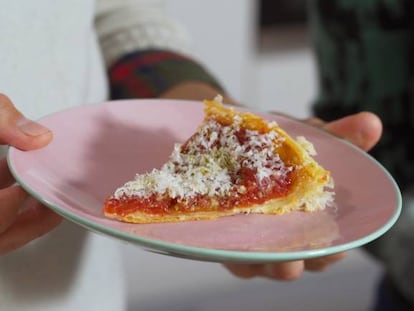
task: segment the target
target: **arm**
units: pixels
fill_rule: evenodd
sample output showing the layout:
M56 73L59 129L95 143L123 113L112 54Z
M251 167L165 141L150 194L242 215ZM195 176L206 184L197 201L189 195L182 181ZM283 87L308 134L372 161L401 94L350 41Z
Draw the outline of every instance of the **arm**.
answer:
M180 38L185 37L178 34L183 30L165 17L157 6L161 2L129 1L123 0L112 6L106 5L98 18L98 30L106 61L109 71L109 79L112 99L152 97L175 98L200 100L213 97L219 93L226 95L225 91L204 66L188 55L180 46ZM239 277L248 278L259 276L282 280L289 280L299 278L304 270L315 271L323 270L333 263L343 258L345 254L340 254L303 261L286 262L264 265L225 265L231 273ZM325 124L319 120L318 125L337 135L345 137L366 150L370 149L377 141L381 133L381 124L377 117L371 114L363 113ZM169 39L176 38L171 41L162 41L166 38L159 37L157 32L162 29L171 33ZM146 9L144 4L150 4L153 14L151 19L142 18ZM151 31L144 31L146 27L145 21L152 25ZM224 101L228 103L237 103L229 97L225 97ZM154 36L150 38L146 37L150 32ZM135 12L136 15L128 13L125 11ZM130 41L124 42L125 37ZM168 31L165 27L171 27ZM142 37L138 35L144 33Z
M224 90L213 76L189 51L188 35L181 25L167 16L163 9L163 1L125 0L114 1L108 0L101 0L98 7L96 23L98 34L109 76L109 81L112 99L159 97L167 98L198 99L212 98L219 93L225 94Z

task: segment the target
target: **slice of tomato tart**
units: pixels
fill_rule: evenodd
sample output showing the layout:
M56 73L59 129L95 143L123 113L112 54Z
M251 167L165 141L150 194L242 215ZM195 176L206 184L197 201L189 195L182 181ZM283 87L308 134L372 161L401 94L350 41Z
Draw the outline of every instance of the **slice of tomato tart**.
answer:
M212 100L204 101L205 119L194 134L181 144L176 144L168 161L160 168L144 174L140 174L116 190L104 203L104 213L107 217L126 222L139 223L170 222L213 219L224 216L253 213L266 214L281 214L295 210L306 211L322 210L333 201L333 182L329 172L316 162L314 158L315 152L312 144L303 137L294 140L274 121L267 121L253 113L241 112L223 105L219 96Z

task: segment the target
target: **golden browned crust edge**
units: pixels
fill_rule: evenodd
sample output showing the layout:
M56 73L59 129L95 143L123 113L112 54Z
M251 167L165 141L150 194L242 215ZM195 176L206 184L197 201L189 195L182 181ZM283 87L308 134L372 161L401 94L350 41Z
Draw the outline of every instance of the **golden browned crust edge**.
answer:
M309 211L315 211L323 209L330 200L334 192L329 192L328 188L332 187L332 179L329 172L322 167L310 156L306 150L293 139L282 129L278 125L273 125L271 129L275 129L285 139L279 151L283 151L284 161L299 166L295 172L294 184L289 195L282 198L272 199L262 204L258 204L248 207L236 207L230 210L220 211L196 212L177 214L165 214L163 215L138 212L123 216L104 212L106 217L119 220L124 222L146 224L151 223L174 222L201 220L210 220L225 216L254 213L257 214L272 214L276 215L285 213L296 210ZM206 101L206 118L218 117L224 120L232 118L236 112L221 105L213 101ZM252 128L263 128L267 123L261 118L250 113L240 113L243 119L244 125ZM249 120L254 120L249 126Z

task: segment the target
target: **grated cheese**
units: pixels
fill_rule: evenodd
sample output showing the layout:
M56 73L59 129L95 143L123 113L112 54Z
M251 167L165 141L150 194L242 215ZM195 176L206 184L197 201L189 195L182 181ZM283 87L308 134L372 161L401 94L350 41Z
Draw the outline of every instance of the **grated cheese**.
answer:
M136 175L135 179L126 183L115 191L114 197L119 199L124 196L131 197L135 196L142 197L149 197L154 194L167 195L172 198L182 199L191 198L198 195L219 196L225 196L234 191L241 193L246 191L246 187L238 185L240 170L244 167L254 170L258 185L265 185L267 180L271 177L283 178L294 167L287 167L274 151L275 147L284 140L275 130L271 130L267 133L261 133L257 131L240 129L241 118L236 115L231 126L224 126L215 120L210 120L202 125L194 135L184 144L176 144L168 161L159 169L155 169L149 173Z

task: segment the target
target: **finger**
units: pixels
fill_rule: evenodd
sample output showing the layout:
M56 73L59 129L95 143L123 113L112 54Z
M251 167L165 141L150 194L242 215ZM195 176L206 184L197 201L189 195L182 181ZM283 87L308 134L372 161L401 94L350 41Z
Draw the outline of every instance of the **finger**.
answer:
M261 265L245 264L226 264L225 267L234 275L240 278L247 279L248 279L261 275L263 275L263 266Z
M7 187L11 185L15 182L14 178L11 173L9 169L7 164L7 160L5 158L1 158L3 159L0 159L0 189Z
M326 270L329 266L341 260L346 257L346 253L339 253L334 255L316 258L313 259L305 260L305 270L317 272L315 271L322 271Z
M20 213L16 220L4 233L0 235L0 255L2 255L13 251L42 236L54 229L57 225L61 223L61 217L46 207L38 203Z
M357 114L345 117L341 119L328 123L324 127L324 129L334 134L342 137L350 141L354 144L367 151L373 147L379 140L381 136L382 130L382 125L381 121L375 114L368 112L362 112Z
M263 272L264 276L269 278L274 279L286 281L290 281L295 280L300 278L304 270L304 260L299 260L297 261L285 262L272 264L268 264L264 265L263 269L264 273Z
M52 138L52 134L50 130L39 124L24 117L15 107L11 101L7 96L0 94L0 144L9 144L19 149L26 150L36 149L44 146L50 142Z
M301 261L296 261L277 263L257 265L251 264L229 264L225 265L230 272L234 275L241 278L248 279L255 277L264 277L272 279L287 281L295 280L301 277L304 270L304 262L300 260Z
M20 186L15 186L1 190L0 191L0 234L8 229L15 220L20 208L27 199L28 195Z

